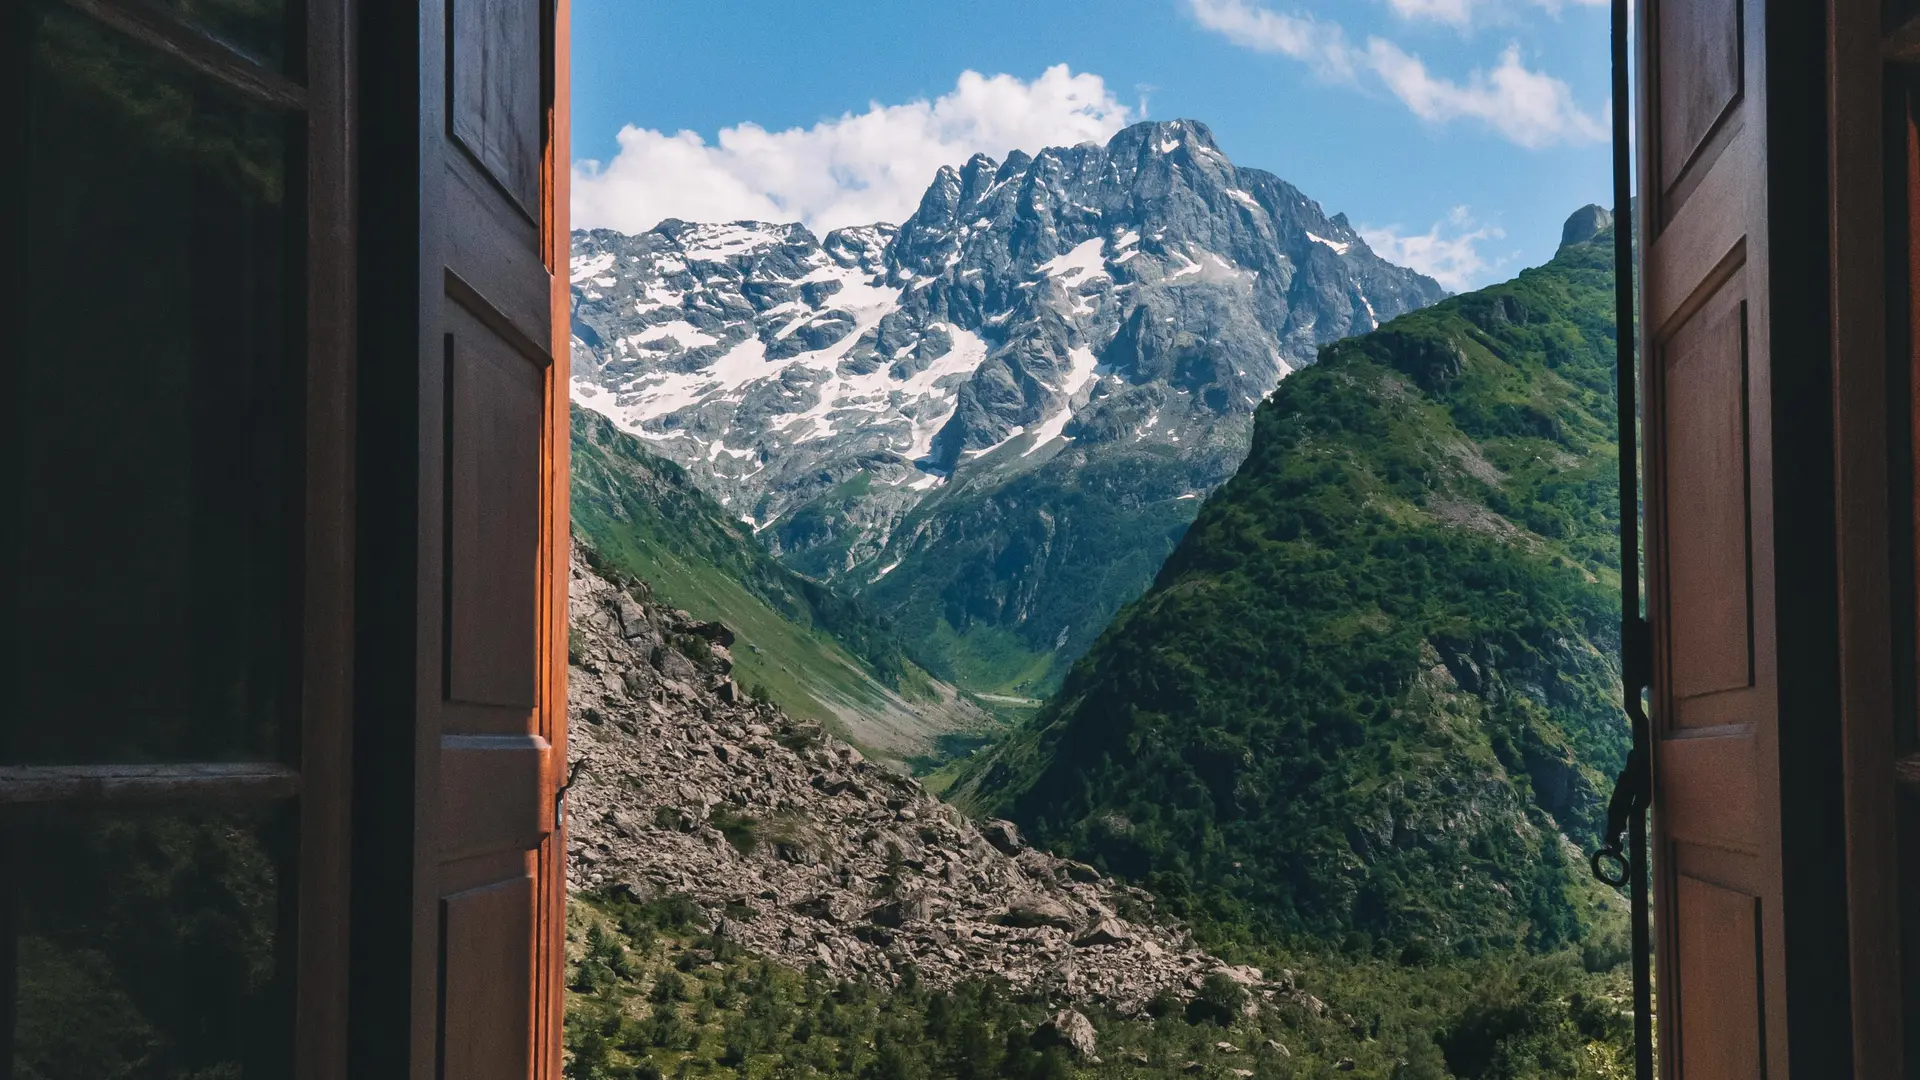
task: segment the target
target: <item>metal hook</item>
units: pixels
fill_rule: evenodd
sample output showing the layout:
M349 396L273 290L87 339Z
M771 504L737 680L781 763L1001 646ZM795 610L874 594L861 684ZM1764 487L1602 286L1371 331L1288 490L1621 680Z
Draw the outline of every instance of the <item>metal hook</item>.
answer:
M568 792L582 774L589 771L588 762L584 758L574 762L570 767L566 779L555 791L553 809L553 818L556 829L563 823L562 810L565 798Z
M1593 852L1590 858L1590 867L1594 876L1603 883L1616 888L1624 888L1629 881L1630 867L1626 856L1617 843L1611 843ZM1618 867L1617 873L1610 872L1604 865L1611 864Z

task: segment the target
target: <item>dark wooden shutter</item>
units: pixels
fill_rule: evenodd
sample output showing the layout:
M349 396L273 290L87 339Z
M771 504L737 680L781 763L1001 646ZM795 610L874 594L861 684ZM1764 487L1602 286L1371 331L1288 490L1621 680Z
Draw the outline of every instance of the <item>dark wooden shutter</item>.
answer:
M1752 1080L1785 1060L1777 711L1779 650L1775 618L1771 407L1766 92L1762 4L1743 0L1662 0L1641 9L1640 201L1643 233L1643 376L1646 432L1648 597L1654 636L1655 904L1660 1070L1670 1080Z
M372 210L363 233L363 286L372 314L367 337L396 339L392 358L371 351L362 359L363 693L382 699L362 710L360 761L406 753L386 780L363 776L356 892L362 898L362 983L355 1000L383 1009L382 948L405 948L405 1035L398 1026L363 1033L369 1063L405 1058L409 1075L437 1080L517 1080L559 1076L560 953L564 905L557 774L564 768L567 432L566 0L421 0L417 5L362 7L368 80L363 194ZM380 835L384 823L365 819L398 801L411 810L405 838ZM408 897L403 933L396 909L391 937L378 936L379 912L403 889ZM389 370L388 361L402 356L396 333L404 319L416 363ZM387 716L406 715L411 725L410 747L384 730ZM418 298L410 309L387 289L402 283ZM398 141L404 109L411 145ZM405 872L405 881L358 880ZM406 215L417 215L417 249Z

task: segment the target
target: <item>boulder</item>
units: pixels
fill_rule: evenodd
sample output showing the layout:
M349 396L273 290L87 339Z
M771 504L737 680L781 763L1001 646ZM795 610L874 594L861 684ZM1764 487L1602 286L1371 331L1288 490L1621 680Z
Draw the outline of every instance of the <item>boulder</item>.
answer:
M1263 973L1260 968L1244 965L1218 967L1214 973L1220 974L1244 987L1257 987L1265 981Z
M1064 904L1051 898L1042 896L1026 896L1014 900L997 920L1002 925L1020 928L1052 927L1069 930L1074 928L1077 922L1072 913Z
M1097 869L1087 864L1071 860L1062 860L1061 870L1070 880L1081 883L1095 883L1102 879Z
M927 896L917 895L898 898L873 908L866 916L869 922L885 927L898 928L910 922L928 922L932 917L932 903Z
M1036 1029L1032 1038L1033 1046L1042 1049L1055 1046L1065 1047L1077 1060L1085 1061L1093 1057L1097 1044L1097 1033L1089 1020L1075 1009L1065 1009L1056 1013Z
M1124 923L1112 918L1099 920L1090 930L1074 941L1074 945L1081 947L1089 947L1107 945L1122 945L1131 942L1135 937Z
M1013 822L1002 819L996 819L985 824L981 830L984 838L997 849L1006 855L1014 855L1023 849L1025 845L1018 828Z

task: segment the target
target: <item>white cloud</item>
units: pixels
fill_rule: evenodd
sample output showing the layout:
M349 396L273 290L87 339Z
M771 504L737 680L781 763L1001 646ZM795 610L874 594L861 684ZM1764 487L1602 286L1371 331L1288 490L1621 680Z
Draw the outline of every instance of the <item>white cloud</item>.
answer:
M1467 25L1472 19L1476 5L1475 0L1388 0L1390 6L1397 15L1410 20L1429 20L1455 25Z
M1357 53L1348 43L1343 30L1338 24L1320 22L1307 16L1283 15L1247 3L1243 0L1190 0L1191 9L1201 25L1220 34L1236 44L1258 51L1281 54L1307 63L1321 76L1337 81L1348 81L1354 78Z
M1357 230L1371 249L1387 261L1406 266L1432 277L1450 291L1465 291L1485 284L1492 272L1505 263L1509 257L1490 259L1480 251L1485 243L1503 238L1505 234L1499 227L1480 223L1473 218L1468 207L1460 205L1424 233L1408 234L1399 226L1374 227L1363 225Z
M1474 71L1464 85L1433 76L1422 60L1387 41L1375 37L1368 42L1369 66L1399 99L1420 118L1438 123L1466 117L1486 124L1519 146L1535 148L1559 142L1581 143L1604 140L1609 134L1607 112L1592 116L1579 109L1566 82L1524 67L1516 44L1506 47L1492 73Z
M953 90L933 100L871 107L805 128L770 131L750 122L722 129L712 145L690 130L671 134L629 125L618 133L619 151L611 162L581 161L573 165L572 214L575 226L642 232L664 219L802 221L817 231L878 221L898 223L911 213L938 169L983 152L998 158L1015 148L1034 152L1045 147L1104 140L1145 113L1120 103L1097 74L1073 73L1061 63L1028 82L1011 76L962 72Z
M1567 82L1524 66L1517 44L1506 47L1493 71L1473 71L1463 84L1434 75L1419 57L1380 37L1370 37L1364 49L1350 44L1341 26L1303 16L1278 14L1245 0L1189 0L1190 8L1201 25L1246 48L1284 55L1309 65L1322 79L1359 84L1366 75L1423 119L1438 124L1463 119L1481 122L1511 141L1528 148L1605 140L1609 132L1607 110L1592 115L1579 107ZM1388 0L1402 14L1445 19L1470 19L1475 0Z
M1411 21L1431 21L1459 27L1507 16L1512 5L1501 0L1387 0L1390 7L1398 16ZM1612 0L1527 0L1531 5L1558 15L1565 7L1606 7Z

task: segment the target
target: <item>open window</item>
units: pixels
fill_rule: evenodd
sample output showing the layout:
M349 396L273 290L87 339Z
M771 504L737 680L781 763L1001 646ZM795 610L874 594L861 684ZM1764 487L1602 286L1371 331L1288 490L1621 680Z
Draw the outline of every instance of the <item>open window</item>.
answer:
M551 273L565 236L565 0L367 6L343 0L23 0L0 9L0 126L20 192L0 218L14 361L1 413L7 452L0 602L6 691L0 719L0 1077L180 1075L515 1077L557 1075L555 955L559 890L555 768L564 754L564 664L554 662L564 605L565 370L564 299Z

